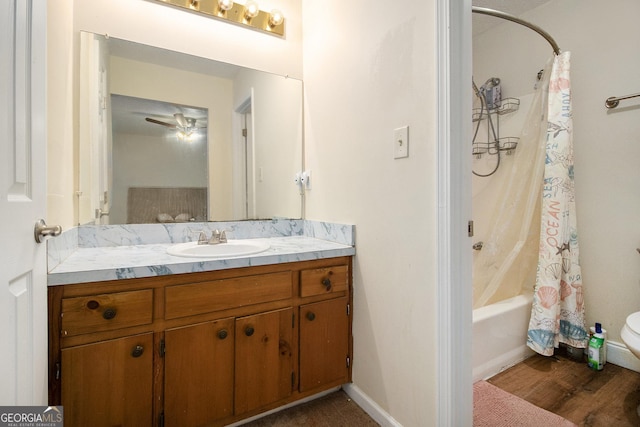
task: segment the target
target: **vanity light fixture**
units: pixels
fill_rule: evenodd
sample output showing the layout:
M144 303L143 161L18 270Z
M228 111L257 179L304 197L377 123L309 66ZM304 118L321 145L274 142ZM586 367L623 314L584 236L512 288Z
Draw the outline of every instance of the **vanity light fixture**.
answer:
M270 12L260 10L258 3L254 0L246 0L244 5L232 0L161 0L149 0L159 3L172 6L184 10L205 15L210 17L268 33L273 35L284 36L285 26L285 19L283 14L279 9L274 9Z

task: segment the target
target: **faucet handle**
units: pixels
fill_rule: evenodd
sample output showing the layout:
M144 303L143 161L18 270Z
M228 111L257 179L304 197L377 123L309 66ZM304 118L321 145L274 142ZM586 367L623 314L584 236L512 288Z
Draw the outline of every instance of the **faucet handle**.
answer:
M210 244L216 244L220 243L220 239L221 233L218 229L215 229L212 233L211 237L208 242Z
M219 242L222 243L226 243L228 242L225 230L222 230L219 237Z
M198 245L207 244L208 242L207 235L206 237L206 232L202 230L193 230L190 228L188 228L189 233L192 234L198 233L198 238L197 243Z
M200 231L198 237L197 245L203 245L208 243L208 240L205 231Z

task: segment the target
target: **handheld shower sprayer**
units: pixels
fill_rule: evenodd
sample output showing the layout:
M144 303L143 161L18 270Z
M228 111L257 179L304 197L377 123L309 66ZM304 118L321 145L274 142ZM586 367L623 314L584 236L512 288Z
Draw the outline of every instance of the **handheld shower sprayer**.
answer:
M500 85L501 80L499 79L501 78L494 77L490 77L481 88L484 88L489 89L497 86Z

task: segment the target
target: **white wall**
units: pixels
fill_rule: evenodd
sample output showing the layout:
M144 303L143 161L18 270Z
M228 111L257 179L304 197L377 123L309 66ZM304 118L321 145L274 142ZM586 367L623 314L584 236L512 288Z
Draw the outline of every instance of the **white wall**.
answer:
M554 0L522 16L540 26L555 38L561 49L572 53L572 93L574 128L576 198L580 252L585 296L586 319L589 324L601 322L612 340L621 341L619 333L627 315L640 309L640 256L635 249L640 246L640 166L640 99L623 101L617 110L607 111L604 106L605 98L640 92L640 57L638 53L640 3L634 0L620 0L610 5L594 0ZM540 66L551 53L551 47L535 33L511 23L505 23L477 38L474 43L474 75L480 80L494 74L503 78L505 90L515 95L527 92Z
M313 170L313 189L306 194L306 218L356 224L357 250L354 266L354 353L353 380L360 389L404 426L436 426L437 383L436 264L437 225L436 80L436 30L435 1L409 0L392 5L380 2L324 0L304 0L303 4L306 168ZM410 125L409 158L393 159L393 129Z
M145 0L49 0L48 7L48 223L61 225L66 228L77 224L77 158L78 148L77 99L79 87L76 76L79 64L79 31L84 30L213 59L298 78L302 78L302 64L301 5L299 0L271 0L260 3L263 9L279 8L286 17L286 35L283 39L210 18Z

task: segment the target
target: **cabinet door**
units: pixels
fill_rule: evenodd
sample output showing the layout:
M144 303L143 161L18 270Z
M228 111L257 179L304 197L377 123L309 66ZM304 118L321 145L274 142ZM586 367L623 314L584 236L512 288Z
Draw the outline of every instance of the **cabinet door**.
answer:
M62 365L62 402L65 414L65 426L152 426L153 362L153 335L149 333L65 349L61 351Z
M302 392L316 388L326 384L340 382L347 382L349 377L349 370L347 360L349 353L349 333L348 298L344 297L300 306L300 391Z
M287 397L292 393L293 357L292 353L293 323L293 312L292 307L236 319L235 412L239 414L255 409Z
M165 426L197 426L232 415L233 405L234 355L234 318L229 318L165 331Z

